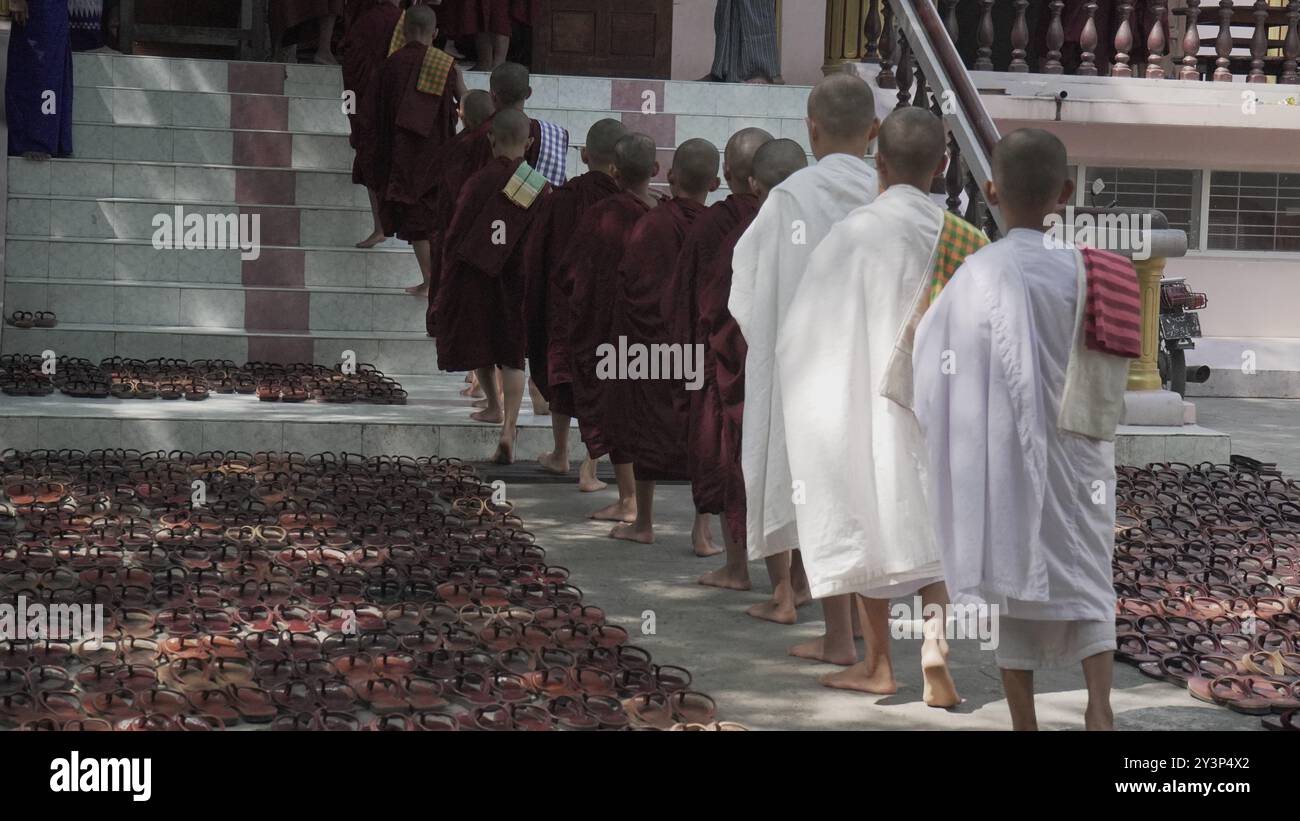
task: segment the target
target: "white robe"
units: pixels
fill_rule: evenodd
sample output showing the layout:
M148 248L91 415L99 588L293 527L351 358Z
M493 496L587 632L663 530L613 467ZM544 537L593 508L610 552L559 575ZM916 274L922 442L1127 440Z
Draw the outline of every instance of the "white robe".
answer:
M955 602L985 601L1012 618L1047 621L1113 619L1116 598L1112 585L1115 472L1113 442L1071 432L1062 399L1068 391L1093 404L1091 415L1113 418L1122 399L1127 360L1084 351L1081 297L1085 280L1080 254L1072 249L1046 249L1041 232L1015 228L1007 237L969 256L917 327L914 354L914 408L927 440L931 503L946 582Z
M742 424L741 460L746 489L747 515L747 547L751 559L760 559L798 547L790 472L787 457L780 389L774 373L777 332L811 254L833 225L853 210L872 201L879 189L876 172L861 159L844 154L831 154L815 165L797 172L771 191L757 216L738 243L733 258L733 275L728 306L749 346L745 363L745 400Z
M803 484L807 498L796 506L799 542L814 598L857 592L877 598L909 595L942 575L926 502L924 484L925 449L912 410L888 397L896 393L894 363L901 360L910 376L911 357L896 355L913 317L928 301L938 242L944 223L943 210L918 188L898 184L838 223L814 252L781 328L777 349L777 369L782 392L789 460L794 480Z

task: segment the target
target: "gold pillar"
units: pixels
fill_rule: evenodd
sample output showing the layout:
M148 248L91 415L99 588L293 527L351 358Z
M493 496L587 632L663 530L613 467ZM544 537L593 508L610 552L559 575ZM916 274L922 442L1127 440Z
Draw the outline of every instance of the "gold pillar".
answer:
M1166 258L1152 258L1134 262L1138 277L1142 310L1142 348L1140 357L1130 362L1127 389L1131 391L1152 391L1162 389L1162 384L1158 369L1159 336L1158 327L1160 304L1160 285L1166 263Z
M860 61L865 51L865 22L873 0L827 0L826 8L824 73L830 73L843 63ZM888 0L876 0L878 14Z

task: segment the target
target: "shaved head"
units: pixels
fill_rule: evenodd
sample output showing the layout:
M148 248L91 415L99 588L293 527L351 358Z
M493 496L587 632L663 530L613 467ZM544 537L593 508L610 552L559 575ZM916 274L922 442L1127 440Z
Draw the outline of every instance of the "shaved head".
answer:
M473 129L479 127L493 115L494 111L493 101L489 93L480 89L468 91L462 102L462 115L467 129Z
M1024 211L1035 210L1054 211L1067 179L1067 153L1064 144L1054 135L1042 129L1026 128L1014 131L1003 137L995 147L992 159L994 183L999 200L1012 209Z
M682 143L674 154L672 167L674 184L686 195L698 195L708 193L717 181L720 159L718 149L709 141L699 138L693 138Z
M408 41L431 39L437 30L437 16L431 7L420 5L405 10L404 31Z
M772 135L761 128L749 127L736 132L728 141L724 150L725 168L725 175L732 191L736 193L748 193L748 180L753 174L754 155L760 147L773 140Z
M491 131L495 145L505 147L519 147L525 145L531 133L531 122L529 117L522 112L514 109L507 109L497 113L492 119Z
M870 86L855 74L837 73L825 77L811 92L808 102L808 116L823 134L834 140L867 140L876 118L874 97Z
M490 77L490 89L500 108L517 106L527 99L531 93L529 72L526 67L517 63L506 62L492 70Z
M615 148L615 163L620 181L625 188L641 184L648 181L653 176L656 162L656 146L653 138L645 134L633 132L627 134L617 141Z
M792 174L808 165L806 153L801 144L789 139L776 139L762 145L755 153L752 176L765 190L770 190L778 185Z
M615 163L615 145L628 133L625 126L619 121L609 118L597 121L590 129L587 134L585 147L589 164L610 165Z
M894 111L884 121L880 130L878 151L888 172L888 183L910 183L928 191L929 183L946 157L946 141L942 121L927 109L909 106Z

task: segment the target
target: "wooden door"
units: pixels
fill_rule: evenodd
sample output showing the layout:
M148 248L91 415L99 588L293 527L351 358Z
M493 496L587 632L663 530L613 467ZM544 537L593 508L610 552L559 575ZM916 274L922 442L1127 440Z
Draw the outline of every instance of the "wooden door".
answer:
M540 17L534 31L534 70L540 73L597 76L668 78L671 70L671 57L673 0L542 0Z

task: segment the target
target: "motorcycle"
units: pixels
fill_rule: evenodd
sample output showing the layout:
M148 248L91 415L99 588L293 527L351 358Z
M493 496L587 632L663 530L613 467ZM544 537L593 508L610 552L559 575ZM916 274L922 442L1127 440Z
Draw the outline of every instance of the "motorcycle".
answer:
M1162 384L1170 390L1184 396L1187 382L1202 383L1209 378L1210 368L1204 365L1188 370L1185 359L1186 351L1195 348L1194 340L1202 336L1198 312L1207 306L1208 301L1205 293L1191 291L1183 277L1171 277L1162 279L1160 293L1159 339L1158 365Z

